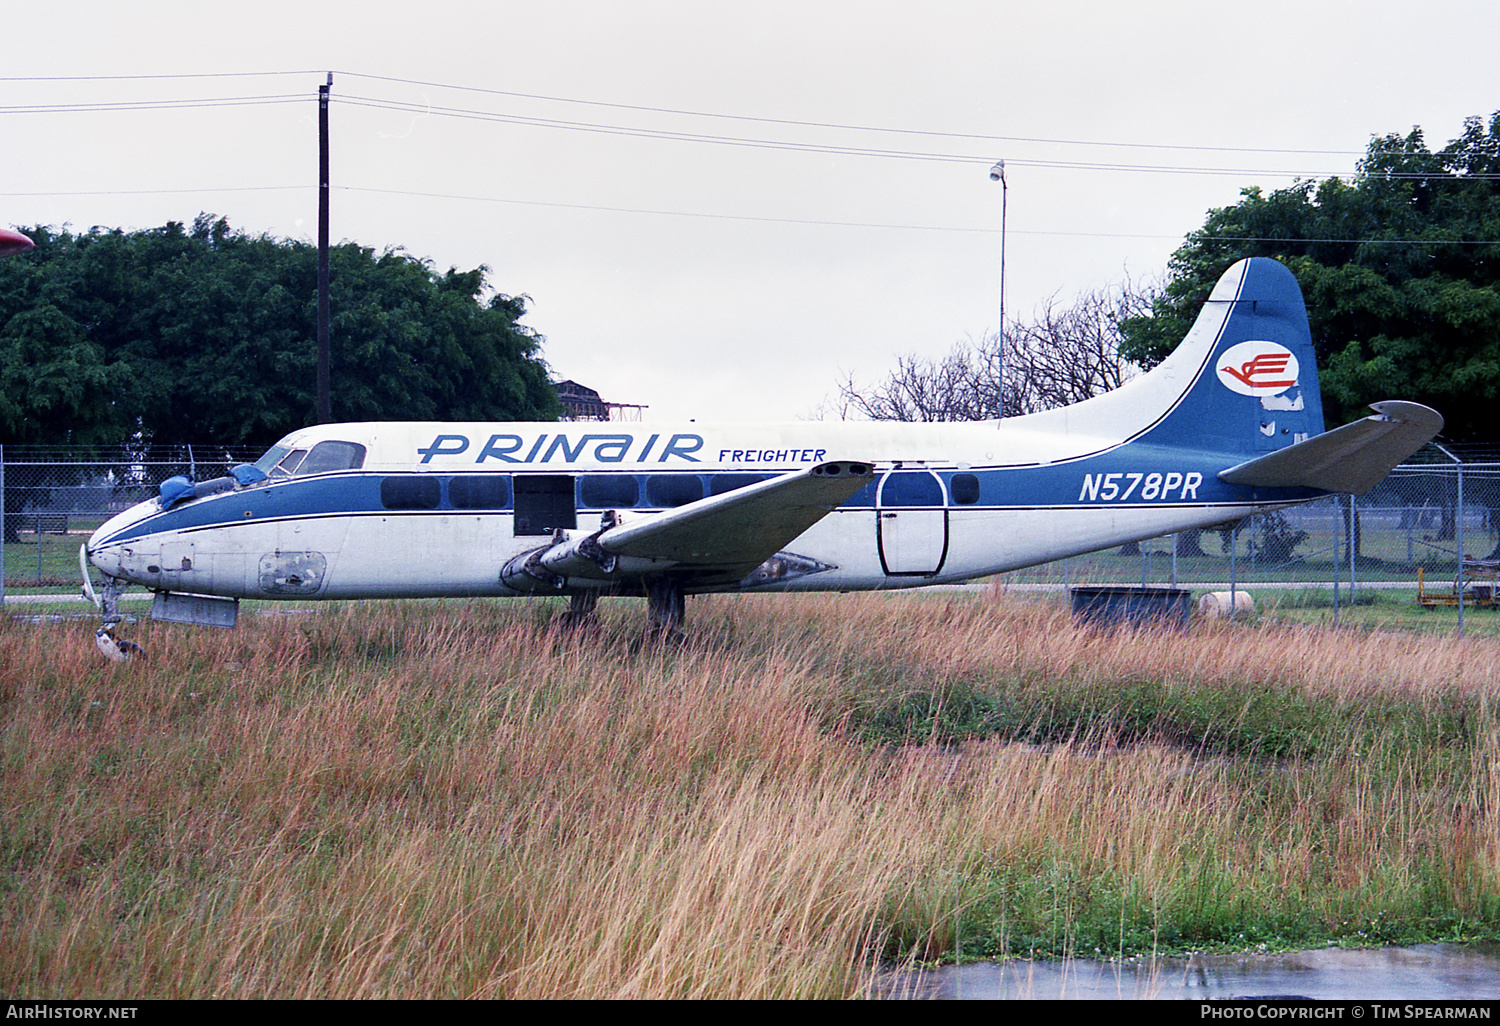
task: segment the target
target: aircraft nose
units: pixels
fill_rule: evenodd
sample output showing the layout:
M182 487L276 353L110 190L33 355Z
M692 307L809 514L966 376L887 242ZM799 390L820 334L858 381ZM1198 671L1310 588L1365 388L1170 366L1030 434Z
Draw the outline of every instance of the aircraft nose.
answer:
M103 530L95 532L83 546L84 555L88 562L107 575L116 577L120 576L120 563L121 547L117 545L109 546L98 545Z
M127 542L116 540L129 528L160 510L155 501L146 501L117 514L98 528L84 545L87 560L104 573L112 577L122 578L128 576L128 568L124 565Z

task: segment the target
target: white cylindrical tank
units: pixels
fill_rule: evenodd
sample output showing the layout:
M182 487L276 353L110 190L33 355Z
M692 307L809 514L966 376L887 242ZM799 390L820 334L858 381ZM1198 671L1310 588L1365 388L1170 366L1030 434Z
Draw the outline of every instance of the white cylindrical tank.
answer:
M1206 618L1244 618L1254 614L1255 606L1252 596L1247 591L1237 590L1232 593L1227 591L1205 593L1200 598L1198 608L1200 615Z

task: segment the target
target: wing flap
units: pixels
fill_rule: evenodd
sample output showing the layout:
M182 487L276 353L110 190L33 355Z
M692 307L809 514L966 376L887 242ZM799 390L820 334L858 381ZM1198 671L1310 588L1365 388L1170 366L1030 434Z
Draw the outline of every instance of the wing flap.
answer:
M1375 415L1324 433L1294 445L1225 470L1217 476L1226 483L1264 487L1306 487L1361 496L1381 481L1388 473L1434 437L1443 426L1442 416L1424 405L1402 401L1388 401L1372 404Z

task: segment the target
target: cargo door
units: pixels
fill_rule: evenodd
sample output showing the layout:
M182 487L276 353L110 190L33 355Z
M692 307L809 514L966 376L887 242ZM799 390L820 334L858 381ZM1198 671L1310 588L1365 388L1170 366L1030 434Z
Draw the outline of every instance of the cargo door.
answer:
M886 474L881 480L877 500L877 535L883 570L888 575L934 575L940 570L945 558L948 541L948 528L945 488L937 474L928 470L898 470Z

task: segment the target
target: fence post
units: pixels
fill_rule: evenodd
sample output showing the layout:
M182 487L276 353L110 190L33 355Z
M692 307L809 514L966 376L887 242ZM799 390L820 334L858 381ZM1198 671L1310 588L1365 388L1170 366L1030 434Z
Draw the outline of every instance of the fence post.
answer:
M1335 499L1335 510L1336 514L1334 518L1335 534L1333 553L1334 561L1333 574L1334 614L1333 623L1335 627L1339 626L1340 618L1340 575L1341 571L1337 548L1340 542L1341 527L1343 519Z
M1356 506L1356 497L1351 493L1349 497L1349 558L1350 580L1350 601L1353 605L1356 600L1356 558L1361 535Z
M1458 638L1464 637L1464 616L1465 612L1464 591L1464 562L1465 558L1463 516L1464 505L1463 474L1463 464L1459 460L1457 470L1457 494L1456 529L1458 564L1457 586L1458 592Z
M1231 572L1230 577L1230 610L1232 615L1235 608L1237 592L1237 577L1236 552L1240 521L1236 521L1232 527L1230 549Z
M1457 485L1455 512L1455 536L1457 549L1455 587L1457 594L1458 622L1458 637L1463 638L1465 621L1464 582L1464 539L1463 516L1464 497L1463 490L1463 461L1445 447L1434 442L1433 446L1456 465Z

